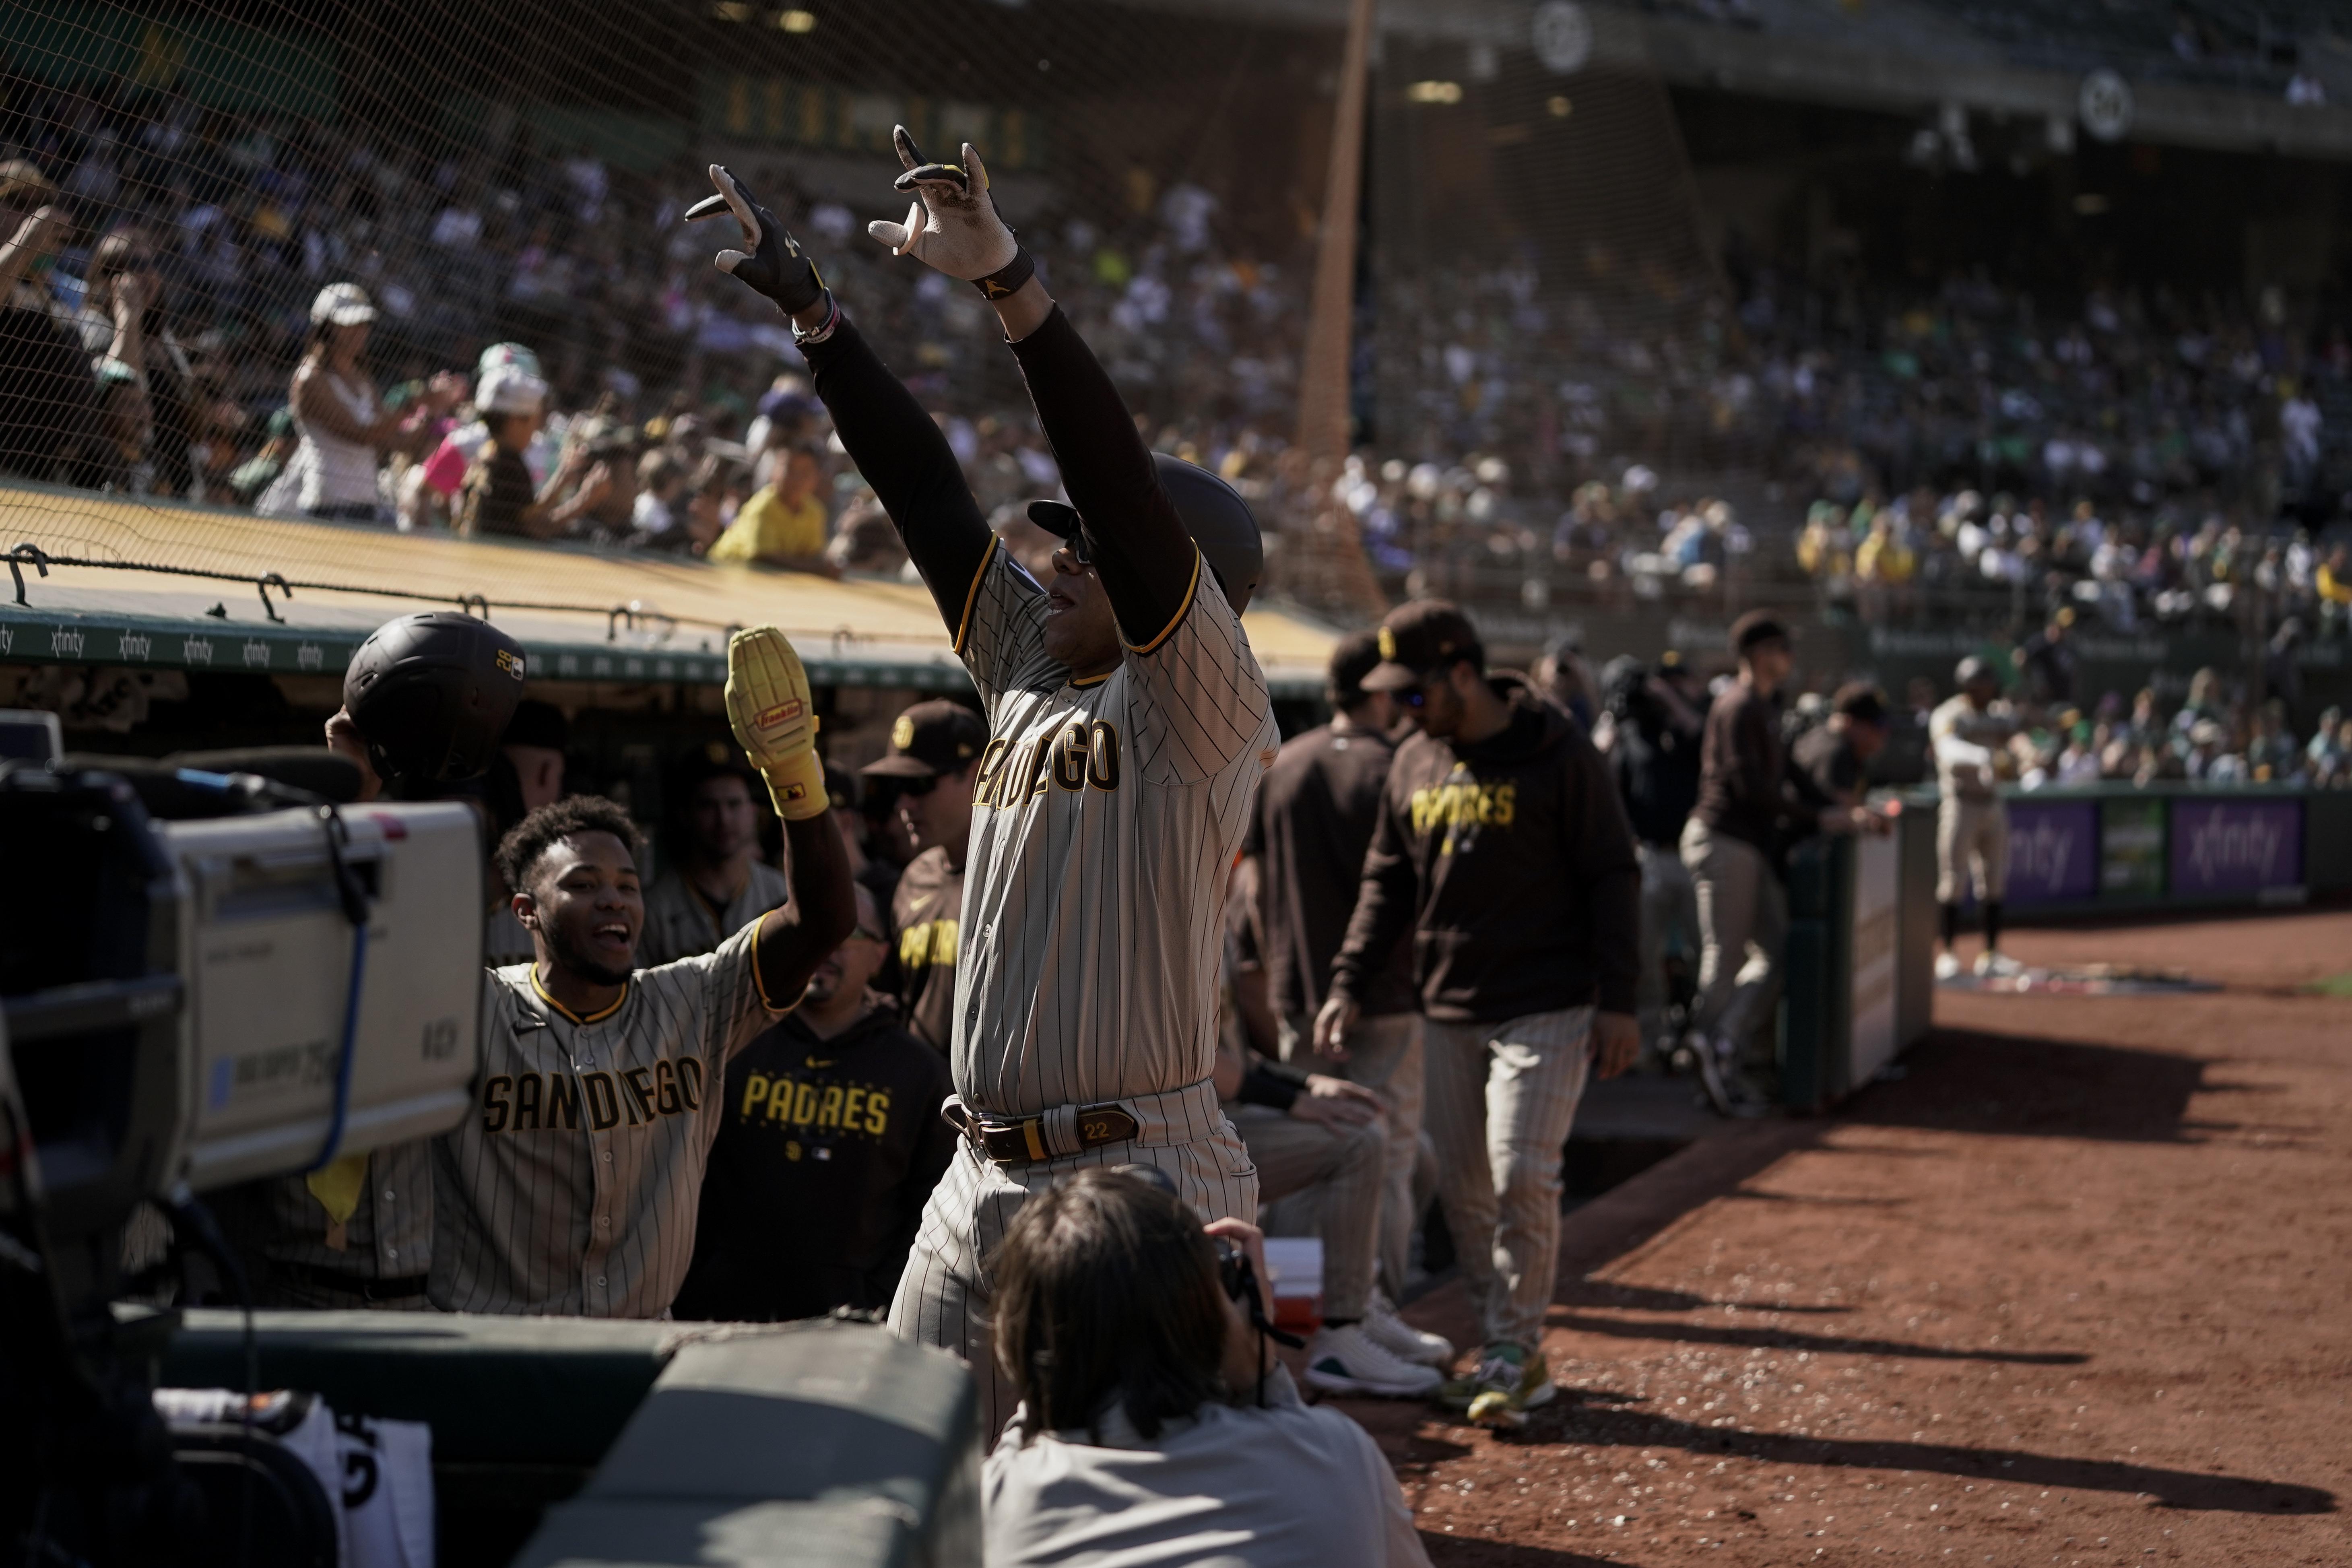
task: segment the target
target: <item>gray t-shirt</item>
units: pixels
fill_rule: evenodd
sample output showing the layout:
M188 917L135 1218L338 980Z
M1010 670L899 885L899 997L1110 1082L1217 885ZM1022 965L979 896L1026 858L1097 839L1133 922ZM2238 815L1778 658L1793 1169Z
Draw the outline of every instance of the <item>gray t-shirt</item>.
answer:
M1117 1409L1106 1416L1099 1433L1061 1432L1020 1441L1016 1418L985 1462L983 1486L984 1558L992 1568L1082 1562L1091 1568L1142 1568L1181 1563L1192 1568L1427 1568L1428 1560L1394 1473L1374 1442L1353 1420L1331 1408L1306 1406L1286 1370L1277 1366L1265 1384L1265 1408L1210 1404L1146 1442Z

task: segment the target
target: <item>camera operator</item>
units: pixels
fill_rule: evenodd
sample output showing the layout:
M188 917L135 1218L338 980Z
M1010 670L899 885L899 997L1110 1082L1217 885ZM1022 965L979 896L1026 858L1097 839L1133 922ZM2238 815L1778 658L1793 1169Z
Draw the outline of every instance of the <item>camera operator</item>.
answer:
M1424 1565L1428 1561L1393 1473L1370 1437L1341 1413L1304 1405L1286 1370L1272 1363L1263 1332L1262 1254L1255 1228L1231 1219L1207 1225L1167 1186L1133 1169L1089 1169L1031 1196L1012 1221L993 1265L994 1356L1022 1401L983 1471L984 1556L992 1568L1083 1560L1102 1566L1215 1560L1268 1568L1289 1564Z

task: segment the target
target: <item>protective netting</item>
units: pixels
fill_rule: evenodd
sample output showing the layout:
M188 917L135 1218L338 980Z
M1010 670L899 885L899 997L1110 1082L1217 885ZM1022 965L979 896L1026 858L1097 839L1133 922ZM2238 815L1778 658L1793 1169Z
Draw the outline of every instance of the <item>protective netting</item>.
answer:
M1567 514L1577 489L1629 524L1654 503L1659 471L1690 478L1755 464L1756 451L1720 414L1730 299L1706 237L1667 88L1636 58L1574 38L1543 37L1549 12L1591 19L1575 7L1542 6L1523 38L1388 39L1379 73L1372 148L1375 224L1364 445L1351 470L1373 562L1392 589L1510 603L1528 612L1517 644L1543 642L1554 605L1590 599L1590 550ZM1647 532L1645 526L1600 534L1611 547Z
M1695 439L1643 389L1684 370L1722 304L1664 89L1637 68L1545 65L1529 12L1494 11L1485 42L1391 24L1370 56L1354 300L1324 300L1353 330L1346 393L1360 447L1299 439L1301 390L1349 8L935 1L820 8L712 0L636 6L380 3L184 5L32 0L0 16L0 470L16 489L0 499L0 547L248 575L260 564L296 583L352 581L334 532L291 530L257 546L252 522L173 503L462 533L490 374L543 381L547 422L529 458L563 541L701 554L761 486L814 496L832 565L891 572L899 560L806 395L785 322L708 264L723 235L676 221L725 161L797 230L848 307L942 421L989 509L1051 491L1056 479L991 315L976 296L876 247L863 225L898 212L889 130L904 121L928 151L980 145L1003 206L1160 447L1216 468L1250 494L1269 531L1275 590L1356 611L1374 590L1355 542L1366 527L1388 592L1429 585L1410 572L1460 553L1448 529L1398 527L1402 511L1444 511L1485 541L1497 504L1545 539L1575 484ZM529 584L481 584L492 602L516 604ZM1385 462L1397 508L1369 504Z

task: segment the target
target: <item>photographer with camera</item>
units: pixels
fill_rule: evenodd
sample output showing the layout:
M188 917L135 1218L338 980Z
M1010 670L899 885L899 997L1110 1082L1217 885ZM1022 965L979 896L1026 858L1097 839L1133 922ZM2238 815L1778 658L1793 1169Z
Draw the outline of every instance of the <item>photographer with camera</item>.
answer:
M1010 1224L993 1264L994 1358L1021 1403L983 1470L984 1559L995 1567L1084 1560L1101 1567L1210 1560L1255 1565L1428 1563L1394 1474L1368 1434L1338 1411L1307 1406L1267 1348L1259 1232L1235 1219L1203 1223L1156 1168L1087 1169L1030 1196Z

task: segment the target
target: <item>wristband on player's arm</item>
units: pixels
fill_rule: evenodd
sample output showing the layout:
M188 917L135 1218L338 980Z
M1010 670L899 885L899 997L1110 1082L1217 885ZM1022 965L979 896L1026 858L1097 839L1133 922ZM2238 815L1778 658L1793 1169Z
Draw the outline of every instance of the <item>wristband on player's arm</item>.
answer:
M831 807L822 759L813 747L781 760L761 765L761 772L769 787L772 804L779 816L785 821L807 820L821 815Z
M1017 244L1013 259L995 272L973 280L973 285L984 298L992 301L1008 297L1018 290L1034 275L1036 265L1032 254Z

